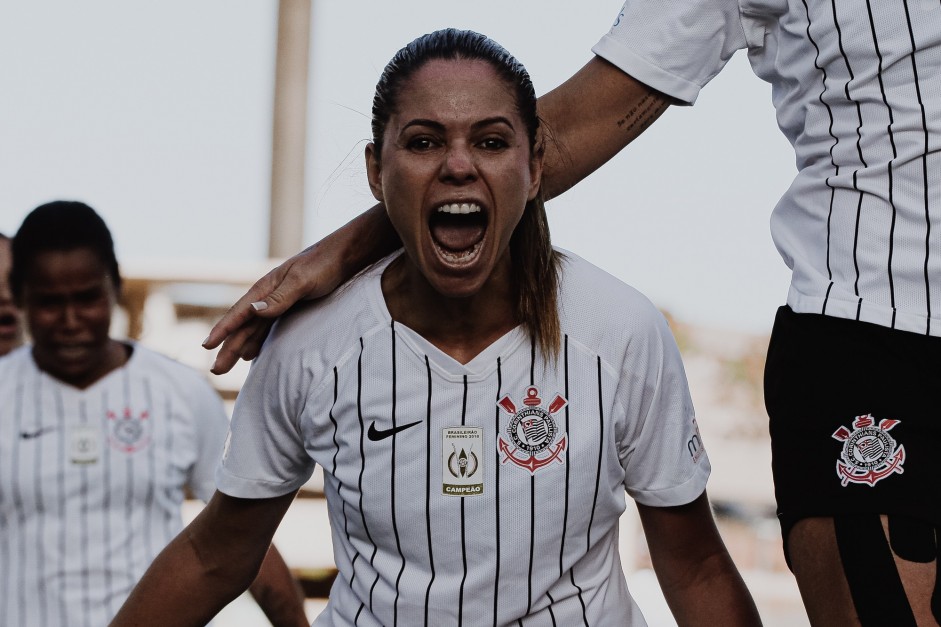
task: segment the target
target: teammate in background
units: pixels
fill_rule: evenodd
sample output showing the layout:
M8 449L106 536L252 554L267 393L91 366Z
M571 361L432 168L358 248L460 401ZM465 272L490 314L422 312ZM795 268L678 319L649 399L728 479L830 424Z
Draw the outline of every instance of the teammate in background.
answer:
M827 2L823 0L690 0L667 2L626 1L612 28L592 50L597 55L564 84L539 99L539 112L556 140L546 144L544 191L548 198L560 194L600 166L654 122L671 103L691 104L737 49L746 49L755 74L770 83L780 129L794 146L798 175L771 215L773 241L793 273L786 306L779 309L772 335L765 375L776 496L786 554L813 625L910 625L941 622L941 579L937 576L941 499L924 497L941 493L941 466L934 462L941 440L935 417L941 371L941 90L941 2ZM213 349L226 338L213 371L226 372L238 358L257 355L268 321L302 298L321 297L395 245L395 236L379 205L261 279L213 329L205 345Z
M9 275L12 263L11 240L4 234L0 233L0 356L5 355L22 344L23 339L22 335L21 316L13 298L9 283Z
M33 343L0 360L0 402L4 409L0 426L0 606L0 624L32 626L106 625L152 560L181 528L181 505L185 487L204 500L214 492L213 469L220 458L227 429L227 417L220 398L204 378L191 369L132 342L117 341L109 336L110 319L122 285L110 232L100 217L86 204L60 201L42 205L28 215L13 240L12 289L28 323ZM307 624L299 588L273 546L251 591L273 624L294 627Z
M637 503L653 563L671 609L680 624L758 625L757 611L717 532L704 488L711 468L700 442L679 353L663 317L641 294L575 256L552 248L540 192L542 156L535 92L526 70L500 46L476 32L444 30L418 38L395 55L379 79L373 103L373 141L365 148L369 187L384 205L405 248L374 265L337 295L281 319L239 394L226 453L217 473L218 491L203 514L158 557L118 615L115 625L197 625L214 614L249 582L283 514L317 463L323 466L338 576L318 625L602 624L646 625L628 590L617 549L618 520L625 508L625 489Z

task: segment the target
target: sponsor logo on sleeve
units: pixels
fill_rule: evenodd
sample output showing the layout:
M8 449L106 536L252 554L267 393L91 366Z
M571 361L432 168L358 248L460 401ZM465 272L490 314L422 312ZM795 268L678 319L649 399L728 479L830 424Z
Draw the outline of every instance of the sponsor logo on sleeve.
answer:
M687 450L693 462L694 463L698 463L705 451L697 421L693 418L692 423L694 428L694 432L687 442Z

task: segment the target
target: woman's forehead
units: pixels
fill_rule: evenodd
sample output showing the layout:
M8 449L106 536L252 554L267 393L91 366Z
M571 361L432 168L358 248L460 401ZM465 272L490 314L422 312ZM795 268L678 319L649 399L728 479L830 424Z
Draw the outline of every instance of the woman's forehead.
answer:
M395 113L403 117L417 117L442 115L459 117L495 113L504 115L517 113L516 96L510 84L487 61L462 59L450 60L435 59L422 66L401 86Z
M107 265L93 249L84 247L64 250L44 250L36 253L27 269L27 282L34 282L38 280L52 281L65 280L73 280L77 277L103 277L108 275Z

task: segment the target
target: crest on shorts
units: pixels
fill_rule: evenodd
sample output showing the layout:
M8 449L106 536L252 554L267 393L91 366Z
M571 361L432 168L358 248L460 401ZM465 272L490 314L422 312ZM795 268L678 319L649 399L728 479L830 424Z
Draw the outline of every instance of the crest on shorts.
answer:
M127 406L122 412L108 411L107 415L109 427L109 443L114 449L127 453L132 453L144 448L151 442L151 430L149 412L145 411L136 414Z
M868 414L856 417L852 424L852 429L842 426L832 434L833 438L843 442L843 448L841 454L842 461L837 461L836 472L843 486L853 483L873 485L895 473L902 474L905 457L905 449L888 432L898 424L899 420L883 419L876 423L876 419Z
M501 463L512 463L526 469L532 474L553 462L564 463L568 436L564 434L556 441L560 432L553 416L565 407L569 402L557 393L544 409L538 388L530 385L526 390L522 408L518 407L509 394L504 396L496 404L512 417L506 429L506 437L500 435L498 439L498 447L503 456Z

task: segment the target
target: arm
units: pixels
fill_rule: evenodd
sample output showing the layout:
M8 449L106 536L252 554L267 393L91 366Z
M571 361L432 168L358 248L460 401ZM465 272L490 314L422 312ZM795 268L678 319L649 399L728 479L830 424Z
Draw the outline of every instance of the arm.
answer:
M389 221L383 205L377 204L322 240L287 260L258 280L224 315L214 326L203 344L206 349L213 349L222 344L211 371L216 374L228 372L240 358L250 360L256 357L274 319L300 300L325 296L373 262L377 261L400 246L400 241Z
M283 558L274 545L270 545L259 572L248 590L274 627L310 627L304 611L304 595L297 581L291 574Z
M706 493L687 505L672 507L653 507L637 504L655 572L671 611L680 626L692 625L761 626L761 620L753 600L726 549L715 525Z
M173 625L182 627L203 625L252 583L268 551L273 534L294 498L294 493L270 499L239 499L217 492L203 511L161 552L135 587L113 622L112 626L154 626Z
M670 104L671 99L639 82L600 57L595 57L571 78L539 99L539 112L545 127L546 148L542 189L547 198L561 194L609 160L657 119ZM343 227L268 273L234 304L213 328L204 345L208 350L223 344L211 369L216 375L229 371L240 358L251 360L257 355L272 320L300 299L324 296L368 265L395 249L399 241L381 205L376 205Z
M599 57L595 56L573 76L538 100L539 112L547 137L542 190L548 199L560 195L600 167L649 127L674 101L669 97L637 81L612 64Z

